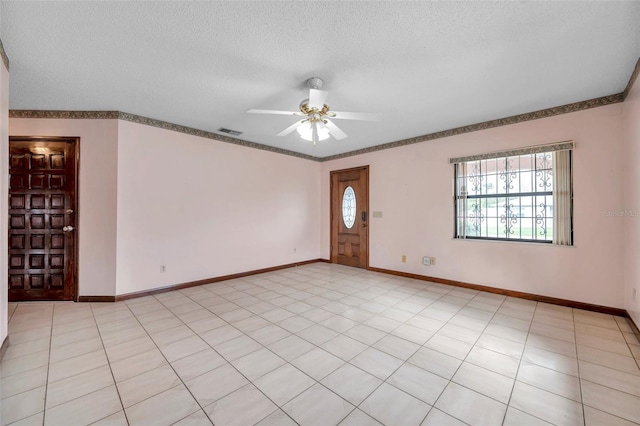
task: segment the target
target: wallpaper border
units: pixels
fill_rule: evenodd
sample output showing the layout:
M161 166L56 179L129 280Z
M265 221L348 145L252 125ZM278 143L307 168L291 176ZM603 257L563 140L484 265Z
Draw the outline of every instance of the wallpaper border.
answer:
M612 95L606 96L550 108L489 121L474 124L433 133L357 150L331 156L321 158L320 161L327 161L389 149L462 134L529 121L580 111L622 102L623 100L623 94L620 93Z
M193 128L155 119L119 111L82 111L60 110L12 110L9 111L9 118L33 118L56 119L117 119L164 129L177 132L247 147L300 158L315 161L320 160L313 156L244 140Z
M323 162L414 144L447 137L550 117L623 102L624 94L620 93L606 96L536 111L450 129L352 151L325 157L317 157L292 151L248 141L155 119L119 111L80 111L58 110L18 110L10 109L9 118L39 118L62 119L118 119L174 131L228 143L309 160ZM636 78L638 73L634 72ZM640 68L636 67L636 71Z
M640 58L639 58L631 75L627 85L624 90L623 93L623 99L624 101L627 97L632 88L640 73Z

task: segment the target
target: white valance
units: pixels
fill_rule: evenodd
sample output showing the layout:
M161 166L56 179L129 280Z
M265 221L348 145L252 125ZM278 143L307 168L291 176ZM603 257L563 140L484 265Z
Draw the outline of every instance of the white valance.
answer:
M472 161L484 160L505 157L540 153L545 152L566 151L574 149L575 145L574 141L564 141L557 143L533 146L489 153L462 157L450 158L449 163L452 164L462 163Z

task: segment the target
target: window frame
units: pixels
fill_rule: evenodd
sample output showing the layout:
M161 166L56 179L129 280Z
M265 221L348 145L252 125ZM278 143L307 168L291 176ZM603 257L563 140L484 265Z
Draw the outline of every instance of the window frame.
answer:
M573 201L573 152L575 145L572 140L556 144L539 146L473 156L450 159L450 163L454 166L453 199L454 229L453 238L457 240L492 241L513 242L574 246L574 233L573 224L574 220ZM570 209L569 225L570 229L570 244L560 244L554 243L554 235L549 239L520 238L516 237L470 236L465 233L460 235L460 220L464 221L462 226L467 227L469 222L468 210L465 206L466 213L459 216L459 208L463 202L470 199L475 200L504 198L508 200L515 197L526 197L549 196L553 197L555 206L554 186L548 191L507 193L501 194L489 194L467 195L461 195L458 186L460 184L458 164L491 159L501 159L507 162L509 158L514 158L524 155L536 154L536 159L538 154L548 154L552 155L557 151L569 151L569 167L570 193L569 197ZM550 168L553 174L556 169L555 160ZM556 220L552 215L554 225ZM519 167L517 173L522 172ZM535 217L530 218L535 221ZM535 167L531 170L536 171ZM556 212L554 208L554 217ZM528 229L537 229L533 227ZM523 229L521 225L519 229Z

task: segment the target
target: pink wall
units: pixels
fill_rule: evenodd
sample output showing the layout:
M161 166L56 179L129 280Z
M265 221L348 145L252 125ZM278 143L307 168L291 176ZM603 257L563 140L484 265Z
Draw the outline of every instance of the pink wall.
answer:
M44 119L22 119L10 118L9 123L10 134L16 136L80 136L80 162L79 197L77 233L79 240L79 294L83 296L94 295L116 295L116 196L117 174L117 120Z
M624 124L625 152L625 172L623 180L626 199L624 209L630 211L630 215L624 218L625 224L624 238L625 250L625 280L624 293L625 307L636 324L640 326L640 211L640 83L637 79L624 104L624 112L623 116ZM637 293L634 298L634 288Z
M84 296L122 294L190 281L312 259L319 257L320 207L319 163L228 144L119 120L10 119L10 135L80 136L79 246L79 294ZM166 265L166 273L160 273L160 264Z
M56 135L81 136L80 217L80 295L122 294L190 281L316 258L329 256L329 171L370 164L371 211L383 211L383 217L370 219L370 266L421 274L616 307L633 307L637 316L638 304L630 304L623 282L623 234L636 222L606 215L606 210L626 210L638 202L624 199L621 181L636 172L631 166L623 172L623 108L626 117L637 117L637 87L627 103L609 106L322 163L289 157L119 120L10 119L11 135ZM569 248L534 244L453 240L452 170L447 158L451 157L574 139L575 246ZM627 288L636 273L633 249L626 263ZM438 258L435 266L421 266L421 257L426 255ZM625 120L627 142L638 127ZM628 154L638 155L638 144L628 144ZM640 239L626 239L627 246L639 245ZM401 263L401 255L407 255L407 263ZM160 273L160 265L166 265L166 272Z
M117 295L186 282L318 258L320 254L320 163L230 144L120 120L118 134L117 268ZM166 272L161 273L161 265L166 265Z
M9 72L4 65L4 63L0 63L0 163L2 166L0 176L0 194L4 194L0 198L0 271L4 271L0 274L0 344L1 346L8 333L8 288L7 275L8 244L7 240L8 236L8 162L9 106Z
M370 222L370 266L467 282L620 308L624 307L622 262L623 254L623 219L606 217L606 211L624 208L622 184L623 177L622 104L615 104L604 107L461 135L322 163L322 257L329 258L329 171L370 164L370 211L383 211L383 218L372 218ZM453 240L452 167L448 162L448 158L564 141L573 140L577 143L574 155L574 248L528 243ZM436 265L424 267L421 263L422 256L436 257ZM401 255L407 255L407 263L401 263Z

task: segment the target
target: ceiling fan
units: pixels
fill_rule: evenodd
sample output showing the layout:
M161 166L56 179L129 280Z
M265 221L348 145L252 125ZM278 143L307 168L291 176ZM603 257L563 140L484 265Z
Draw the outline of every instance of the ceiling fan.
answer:
M348 112L331 111L329 107L325 102L328 94L328 92L320 90L323 84L323 80L318 77L313 77L306 80L309 87L309 97L301 102L299 106L299 111L291 111L251 109L246 112L250 113L265 114L288 115L300 116L304 118L288 127L278 134L278 136L285 136L296 130L303 139L313 142L314 146L317 142L327 139L330 135L337 140L341 140L347 137L347 134L331 121L331 119L339 119L373 121L378 121L380 118L379 114Z

